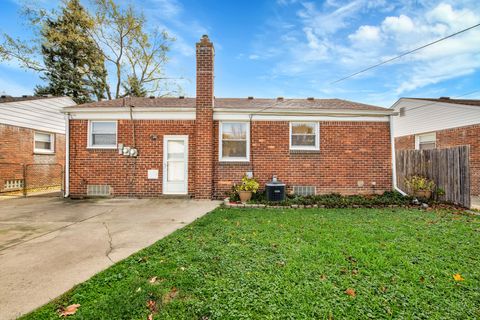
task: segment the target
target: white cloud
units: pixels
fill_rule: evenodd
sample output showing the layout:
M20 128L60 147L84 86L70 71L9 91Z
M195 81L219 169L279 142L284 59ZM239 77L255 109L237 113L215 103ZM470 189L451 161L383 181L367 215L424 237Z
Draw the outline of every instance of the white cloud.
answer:
M414 30L414 25L413 21L407 16L402 14L398 17L394 16L390 16L385 18L381 25L384 32L403 33L408 33Z
M363 25L358 28L355 33L349 35L348 37L355 45L360 46L369 45L367 46L373 45L377 45L381 40L381 33L380 28L375 26Z
M473 2L454 5L442 2L429 6L411 8L398 5L397 15L392 14L392 2L355 0L347 3L340 0L328 0L321 9L312 3L304 3L302 8L297 14L303 33L303 37L296 36L297 42L288 49L288 54L274 69L274 74L283 75L313 76L319 79L325 79L324 83L354 72L458 31L480 21L480 12ZM366 78L388 80L381 83L382 88L389 91L388 95L401 95L433 84L471 74L480 69L480 29L475 29L431 46L389 64L361 74L350 81ZM373 6L377 12L390 12L376 24L372 23L361 25L348 34L352 24L361 19L362 14L368 14ZM385 96L376 98L385 102ZM348 81L341 84L348 85Z

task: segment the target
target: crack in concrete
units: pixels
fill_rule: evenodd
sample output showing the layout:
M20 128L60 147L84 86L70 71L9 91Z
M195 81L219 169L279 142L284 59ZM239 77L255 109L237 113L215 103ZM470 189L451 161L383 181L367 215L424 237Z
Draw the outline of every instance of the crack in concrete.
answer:
M23 244L27 243L39 238L50 234L67 228L73 225L81 223L100 216L105 214L109 214L115 210L115 208L112 208L105 211L78 221L73 222L56 229L47 232L31 238L24 241L18 242L14 244L0 248L0 252L10 248ZM58 234L53 237L55 238L59 235Z
M113 263L116 263L111 259L110 255L113 250L112 237L110 231L106 222L103 222L103 224L107 232L109 247L105 254L108 259Z

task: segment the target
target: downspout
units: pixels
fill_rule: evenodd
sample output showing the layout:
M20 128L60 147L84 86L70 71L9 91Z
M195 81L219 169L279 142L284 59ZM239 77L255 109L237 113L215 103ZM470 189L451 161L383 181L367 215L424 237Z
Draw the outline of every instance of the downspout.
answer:
M399 188L397 184L396 163L395 141L394 134L393 115L389 116L390 127L390 131L391 149L391 155L392 161L391 159L392 167L392 181L393 189L398 192L405 196L407 195L404 191Z
M70 169L69 161L70 159L69 154L70 150L70 146L69 139L70 141L69 132L69 124L70 114L66 112L65 116L66 126L65 136L66 142L66 147L65 168L65 173L64 171L65 177L65 185L64 196L66 199L69 195L69 167Z
M253 133L252 124L253 114L249 114L249 129L250 151L249 149L250 155L250 162L251 166L252 177L255 177L254 165L253 148Z

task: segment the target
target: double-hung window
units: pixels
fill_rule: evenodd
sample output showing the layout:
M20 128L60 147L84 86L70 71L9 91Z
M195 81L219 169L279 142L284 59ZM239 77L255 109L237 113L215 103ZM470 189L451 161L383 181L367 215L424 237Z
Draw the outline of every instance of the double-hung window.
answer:
M89 123L88 148L110 149L116 149L117 145L117 121L90 121Z
M319 122L290 122L290 150L319 150Z
M249 139L250 134L249 131L249 122L220 122L219 127L219 134L220 138L219 149L219 157L220 161L249 161L250 142Z
M34 135L34 153L54 153L54 137L55 135L51 133L35 132Z
M431 133L416 135L415 138L416 149L419 150L435 149L436 147L436 133L434 132L432 133Z

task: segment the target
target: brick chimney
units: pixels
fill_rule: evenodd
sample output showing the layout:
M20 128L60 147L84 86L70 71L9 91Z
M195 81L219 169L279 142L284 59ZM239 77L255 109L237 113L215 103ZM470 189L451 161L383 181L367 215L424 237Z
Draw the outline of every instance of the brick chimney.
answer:
M213 185L214 145L213 118L214 96L214 47L207 35L203 35L200 41L196 45L196 117L195 124L196 130L195 143L195 199L211 199L213 192Z

